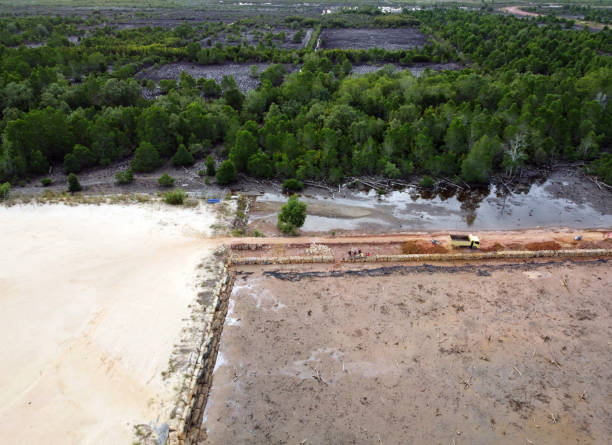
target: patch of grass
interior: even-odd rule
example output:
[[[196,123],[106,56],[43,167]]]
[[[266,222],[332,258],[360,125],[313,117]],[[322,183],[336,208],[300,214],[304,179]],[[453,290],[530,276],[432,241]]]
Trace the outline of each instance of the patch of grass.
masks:
[[[186,194],[182,189],[176,189],[166,193],[164,196],[164,200],[167,204],[174,205],[181,205],[183,204],[185,200],[187,195]]]

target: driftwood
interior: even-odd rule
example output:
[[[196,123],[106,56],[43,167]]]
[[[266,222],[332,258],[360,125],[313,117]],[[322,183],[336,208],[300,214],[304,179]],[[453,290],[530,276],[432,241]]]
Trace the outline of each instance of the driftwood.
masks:
[[[328,192],[332,194],[336,191],[320,182],[317,182],[308,180],[304,180],[303,182],[306,186],[307,185],[324,189],[328,191]]]

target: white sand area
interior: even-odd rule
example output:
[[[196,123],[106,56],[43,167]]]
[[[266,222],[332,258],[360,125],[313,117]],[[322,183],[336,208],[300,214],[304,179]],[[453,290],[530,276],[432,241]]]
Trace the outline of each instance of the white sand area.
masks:
[[[117,205],[28,205],[0,208],[0,389],[0,442],[10,444],[131,444],[134,424],[164,422],[176,394],[170,382],[161,378],[185,320],[191,314],[188,306],[196,297],[196,268],[202,259],[211,254],[214,245],[207,237],[216,217],[204,206],[193,208],[174,208],[161,204]]]

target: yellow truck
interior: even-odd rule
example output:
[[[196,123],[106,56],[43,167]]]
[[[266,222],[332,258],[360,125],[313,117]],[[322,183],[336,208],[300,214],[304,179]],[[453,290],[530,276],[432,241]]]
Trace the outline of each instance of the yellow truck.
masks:
[[[473,249],[477,249],[480,247],[480,243],[479,238],[471,234],[467,235],[450,234],[451,246],[454,247],[468,247]]]

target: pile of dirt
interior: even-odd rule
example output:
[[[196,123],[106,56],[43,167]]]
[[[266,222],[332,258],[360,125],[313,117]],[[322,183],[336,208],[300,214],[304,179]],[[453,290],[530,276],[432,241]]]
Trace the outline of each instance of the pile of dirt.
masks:
[[[543,242],[534,242],[525,244],[525,249],[532,251],[549,250],[559,250],[563,247],[561,245],[554,241],[547,241]]]
[[[420,254],[443,253],[447,253],[447,249],[438,244],[425,243],[414,240],[406,242],[402,244],[401,249],[403,254]]]
[[[491,246],[481,247],[480,250],[484,252],[496,252],[502,250],[504,250],[504,246],[503,245],[499,243],[495,243],[495,244]]]

